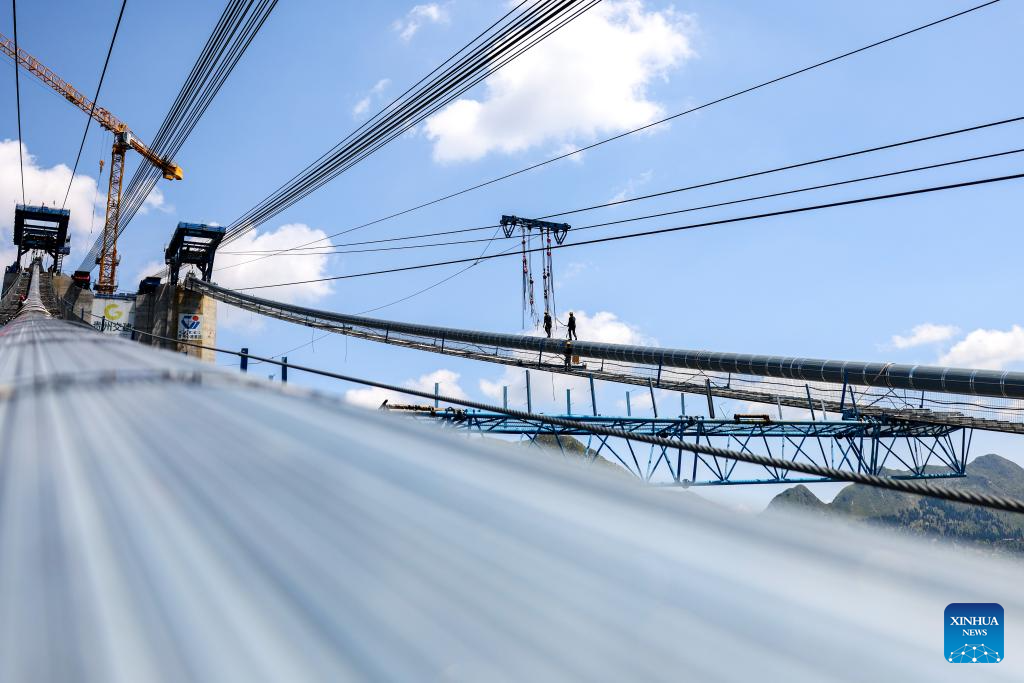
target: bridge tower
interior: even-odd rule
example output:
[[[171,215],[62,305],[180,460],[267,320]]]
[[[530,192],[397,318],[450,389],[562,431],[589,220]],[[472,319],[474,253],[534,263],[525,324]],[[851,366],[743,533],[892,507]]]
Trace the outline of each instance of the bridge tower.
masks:
[[[203,281],[211,280],[216,249],[225,235],[225,228],[206,224],[179,222],[165,252],[165,260],[169,274],[168,282],[162,284],[159,278],[149,277],[141,280],[136,298],[135,323],[135,337],[139,342],[181,352],[210,362],[214,362],[214,353],[191,344],[216,345],[216,301],[198,292],[184,287],[179,281],[180,270],[185,264],[198,267]]]

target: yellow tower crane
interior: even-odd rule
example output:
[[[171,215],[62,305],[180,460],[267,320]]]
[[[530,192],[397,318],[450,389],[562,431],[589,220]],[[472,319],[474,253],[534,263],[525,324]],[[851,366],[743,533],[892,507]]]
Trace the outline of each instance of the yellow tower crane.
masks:
[[[116,246],[120,213],[120,206],[125,154],[129,148],[136,151],[151,164],[160,169],[164,178],[170,180],[182,180],[183,170],[171,160],[162,158],[147,147],[125,124],[106,109],[98,106],[67,82],[22,49],[15,52],[13,41],[0,33],[0,51],[15,60],[17,64],[36,77],[81,110],[90,115],[101,126],[115,135],[109,172],[109,184],[101,249],[97,258],[99,272],[95,287],[96,291],[103,293],[113,293],[116,288],[116,271],[119,259]]]

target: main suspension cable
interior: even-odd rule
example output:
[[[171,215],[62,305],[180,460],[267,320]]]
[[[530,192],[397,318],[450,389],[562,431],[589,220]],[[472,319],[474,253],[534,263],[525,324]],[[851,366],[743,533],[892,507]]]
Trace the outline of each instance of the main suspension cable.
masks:
[[[351,134],[331,151],[322,162],[310,166],[230,225],[225,243],[229,243],[311,193],[420,122],[429,115],[508,63],[596,4],[596,0],[580,3],[569,0],[555,1],[545,0],[528,7],[524,13],[483,42],[473,51],[401,102],[395,101],[385,109],[386,114],[356,137]]]
[[[176,156],[276,6],[278,0],[230,0],[222,13],[152,142],[151,149],[159,157],[169,159]],[[126,230],[134,217],[142,208],[161,177],[161,170],[148,163],[142,163],[137,167],[124,190],[118,227],[118,236]],[[83,259],[79,270],[90,270],[95,267],[95,259],[103,245],[98,238]]]

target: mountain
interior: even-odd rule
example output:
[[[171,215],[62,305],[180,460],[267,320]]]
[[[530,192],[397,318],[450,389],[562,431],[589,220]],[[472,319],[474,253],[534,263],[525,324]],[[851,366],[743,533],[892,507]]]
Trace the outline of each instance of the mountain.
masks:
[[[959,543],[1015,552],[1024,552],[1024,515],[996,511],[960,503],[955,503],[854,484],[843,488],[830,504],[820,501],[807,487],[800,485],[790,488],[776,496],[769,505],[766,512],[799,508],[901,530],[911,534],[931,538],[943,538]],[[966,478],[933,480],[936,485],[1015,498],[1024,500],[1024,468],[996,454],[987,454],[968,463]]]
[[[785,509],[789,510],[798,509],[810,509],[820,511],[825,509],[829,506],[817,498],[811,490],[802,484],[790,488],[775,496],[767,508],[771,510]]]
[[[590,464],[600,471],[611,473],[632,479],[634,477],[617,464],[606,459],[575,437],[567,435],[560,435],[556,438],[553,434],[540,434],[535,437],[536,444],[525,440],[518,443],[525,447],[532,447],[538,445],[546,449],[575,461],[585,462]]]

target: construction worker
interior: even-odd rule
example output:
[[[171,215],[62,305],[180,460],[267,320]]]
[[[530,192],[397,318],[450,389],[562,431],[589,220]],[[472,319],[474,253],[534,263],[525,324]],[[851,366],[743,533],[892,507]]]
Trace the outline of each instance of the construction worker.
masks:
[[[568,331],[568,339],[578,339],[576,331],[576,320],[572,311],[569,314],[567,327]]]
[[[543,324],[546,334],[547,338],[551,338],[552,328],[552,318],[549,312],[545,310]]]
[[[572,346],[571,341],[567,340],[565,344],[564,357],[565,369],[567,370],[571,369],[572,365]]]

